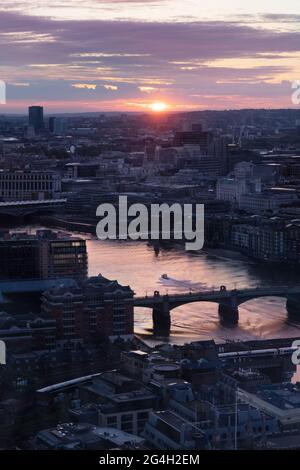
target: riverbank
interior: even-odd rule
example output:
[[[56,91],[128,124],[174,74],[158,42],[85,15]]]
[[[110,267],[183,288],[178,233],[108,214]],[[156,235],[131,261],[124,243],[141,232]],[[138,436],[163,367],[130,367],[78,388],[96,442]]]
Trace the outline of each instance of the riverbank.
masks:
[[[229,250],[207,248],[199,252],[185,252],[183,245],[163,246],[158,250],[149,243],[138,241],[99,240],[94,236],[84,231],[70,231],[62,227],[52,227],[86,239],[89,261],[89,275],[94,276],[100,273],[110,279],[115,279],[123,285],[130,285],[139,297],[157,290],[162,293],[177,293],[215,288],[226,285],[228,289],[264,286],[288,285],[293,286],[299,282],[299,276],[291,270],[276,269],[250,262],[247,258]],[[300,337],[299,325],[288,317],[286,309],[286,299],[275,297],[255,299],[241,305],[239,309],[239,323],[233,328],[226,328],[220,324],[217,304],[206,302],[187,304],[172,311],[172,322],[170,335],[167,339],[154,336],[151,309],[135,308],[135,333],[150,346],[164,342],[180,345],[190,341],[213,339],[217,342],[257,340],[271,338]],[[14,228],[19,231],[27,230],[32,232],[47,225],[39,223]],[[168,279],[161,278],[163,273],[168,274]]]
[[[196,254],[200,252],[203,252],[218,259],[225,259],[238,260],[246,262],[250,265],[267,266],[274,268],[278,267],[286,270],[291,268],[295,270],[300,274],[300,265],[296,264],[292,266],[287,263],[265,259],[255,258],[247,253],[237,249],[233,246],[228,247],[222,246],[216,247],[212,247],[207,244],[202,250],[188,252],[191,254]],[[61,229],[91,236],[91,238],[96,238],[96,224],[87,223],[72,221],[52,216],[44,216],[42,217],[33,217],[32,220],[35,223],[41,223],[50,228],[59,230]],[[149,245],[153,247],[154,251],[159,252],[160,249],[184,249],[185,240],[180,241],[164,240],[153,241],[149,240]],[[145,240],[136,240],[139,242],[145,242]]]

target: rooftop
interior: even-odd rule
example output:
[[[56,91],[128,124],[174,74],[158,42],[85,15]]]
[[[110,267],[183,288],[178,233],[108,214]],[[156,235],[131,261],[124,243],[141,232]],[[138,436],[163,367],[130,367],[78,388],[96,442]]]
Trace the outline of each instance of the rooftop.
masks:
[[[106,448],[107,444],[107,441],[117,447],[127,445],[140,445],[144,442],[143,438],[136,436],[114,428],[104,427],[99,427],[84,423],[80,424],[68,423],[63,423],[54,428],[41,431],[37,434],[36,443],[39,448],[62,448],[69,449],[83,447],[102,448]]]
[[[288,383],[286,384],[278,384],[265,386],[257,391],[257,395],[259,398],[280,409],[285,410],[297,409],[300,408],[300,386]]]

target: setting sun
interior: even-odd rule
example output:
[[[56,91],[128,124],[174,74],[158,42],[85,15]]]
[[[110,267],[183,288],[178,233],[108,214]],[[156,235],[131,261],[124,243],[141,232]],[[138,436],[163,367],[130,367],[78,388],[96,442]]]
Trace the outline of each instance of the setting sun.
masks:
[[[149,108],[154,112],[162,112],[166,111],[169,107],[170,106],[166,103],[158,101],[159,102],[154,102],[149,105]]]

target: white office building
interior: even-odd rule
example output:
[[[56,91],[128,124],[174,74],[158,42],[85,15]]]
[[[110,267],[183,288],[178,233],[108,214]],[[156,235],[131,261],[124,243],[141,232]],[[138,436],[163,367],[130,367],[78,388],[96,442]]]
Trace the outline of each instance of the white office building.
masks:
[[[0,199],[3,201],[13,201],[36,200],[51,199],[59,196],[61,189],[61,179],[59,175],[50,171],[12,171],[2,170],[0,173]]]

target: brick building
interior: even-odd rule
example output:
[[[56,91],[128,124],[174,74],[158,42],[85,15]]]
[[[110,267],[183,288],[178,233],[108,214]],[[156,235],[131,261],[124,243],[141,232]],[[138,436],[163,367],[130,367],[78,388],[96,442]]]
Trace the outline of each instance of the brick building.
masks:
[[[116,281],[109,280],[100,275],[96,277],[93,277],[78,281],[75,287],[67,287],[63,285],[52,289],[44,293],[42,297],[42,313],[49,318],[56,319],[57,336],[57,340],[70,346],[79,342],[83,343],[96,342],[102,339],[107,339],[114,340],[118,338],[129,339],[133,336],[133,291],[127,286],[122,286]]]

